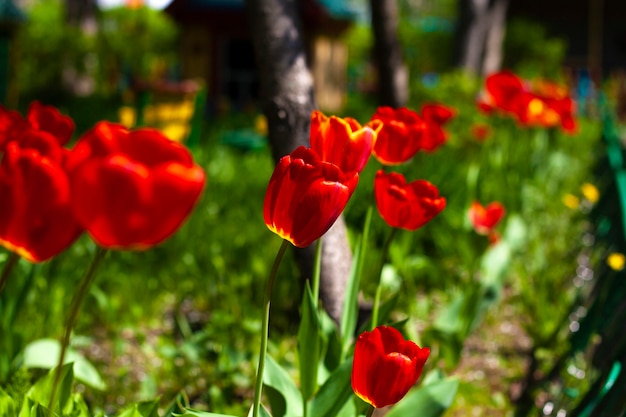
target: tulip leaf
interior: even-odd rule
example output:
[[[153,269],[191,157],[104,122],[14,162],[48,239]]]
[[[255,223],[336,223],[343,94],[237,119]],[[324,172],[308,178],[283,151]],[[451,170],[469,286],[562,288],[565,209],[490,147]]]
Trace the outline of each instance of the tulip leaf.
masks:
[[[0,387],[0,416],[12,416],[17,415],[17,406],[14,399]]]
[[[262,417],[272,417],[272,414],[262,405],[261,404],[259,411],[259,416]],[[253,415],[253,411],[252,407],[251,407],[248,413],[248,416],[246,417],[252,417]],[[219,417],[223,417],[220,415],[216,415],[216,414],[212,416]],[[226,417],[232,417],[230,416],[223,416]]]
[[[186,409],[188,410],[185,410],[184,414],[173,414],[173,416],[178,417],[236,417],[236,416],[221,414],[212,413],[203,411],[199,411],[191,409]],[[264,416],[263,412],[260,412],[261,416]],[[268,417],[272,417],[268,414],[267,415]]]
[[[366,219],[363,227],[363,231],[356,245],[352,266],[348,280],[346,284],[345,295],[340,327],[340,331],[342,346],[342,353],[345,354],[350,346],[356,330],[358,315],[358,296],[360,285],[360,281],[366,254],[373,209],[373,205],[370,204],[366,215]]]
[[[409,415],[418,415],[421,417],[438,417],[443,415],[448,408],[452,405],[458,389],[459,381],[457,378],[446,378],[436,380],[411,391],[385,415],[388,417],[403,417]]]
[[[148,400],[150,401],[145,401],[131,404],[131,405],[123,410],[117,417],[159,417],[158,409],[159,407],[158,400]]]
[[[314,300],[308,281],[303,296],[301,311],[301,321],[298,333],[298,347],[300,371],[300,389],[305,402],[312,397],[317,388],[317,376],[320,357],[322,332],[316,300]]]
[[[30,388],[26,394],[26,399],[23,401],[20,416],[25,415],[30,415],[28,410],[32,411],[36,405],[42,405],[42,411],[48,411],[43,409],[43,405],[47,406],[50,399],[53,384],[56,378],[56,374],[57,368],[52,368],[47,375],[40,379]],[[51,407],[55,410],[59,409],[64,410],[71,405],[71,391],[74,379],[73,370],[73,365],[69,363],[62,366],[60,370],[59,384],[57,390],[54,403]],[[39,409],[39,406],[34,409]]]
[[[27,368],[37,368],[50,369],[56,366],[60,353],[61,347],[59,341],[52,339],[39,339],[26,346],[23,356],[23,365]],[[68,348],[65,359],[65,363],[73,362],[73,367],[74,377],[78,380],[95,389],[102,390],[106,390],[106,384],[94,366],[82,355],[77,351],[71,348]]]
[[[288,373],[269,355],[267,355],[263,380],[266,385],[274,390],[268,389],[266,393],[269,399],[275,417],[286,416],[296,416],[301,413],[302,407],[302,398],[300,392]]]
[[[336,417],[352,396],[351,380],[352,364],[352,358],[348,358],[338,367],[335,370],[321,387],[315,396],[310,402],[309,407],[309,415],[317,417]]]

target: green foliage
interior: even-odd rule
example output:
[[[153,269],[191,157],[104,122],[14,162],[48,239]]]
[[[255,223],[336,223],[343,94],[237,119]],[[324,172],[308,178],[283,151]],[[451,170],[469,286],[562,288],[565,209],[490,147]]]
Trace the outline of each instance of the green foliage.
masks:
[[[39,0],[31,3],[30,7],[26,9],[27,15],[27,22],[18,30],[19,70],[17,74],[17,81],[21,94],[38,96],[40,100],[44,100],[48,97],[61,93],[63,70],[69,68],[75,68],[80,74],[85,72],[85,55],[93,46],[93,42],[80,28],[66,24],[63,3],[59,0]]]
[[[504,59],[503,66],[511,69],[522,76],[527,78],[542,77],[557,79],[561,76],[563,62],[567,49],[567,42],[563,39],[550,36],[545,28],[540,23],[518,18],[510,20],[507,25],[504,46]]]
[[[164,71],[176,61],[176,42],[178,38],[178,29],[164,13],[147,7],[131,8],[119,7],[101,11],[96,16],[96,33],[90,33],[66,21],[64,2],[58,0],[36,0],[26,8],[27,20],[18,32],[19,68],[17,79],[21,96],[30,97],[47,102],[59,103],[59,95],[66,96],[72,92],[64,79],[64,73],[72,73],[73,80],[82,75],[89,78],[95,83],[95,91],[108,95],[116,93],[123,81],[128,82],[131,77],[148,81],[165,75]],[[129,78],[124,80],[119,77]]]
[[[116,7],[101,12],[96,47],[103,81],[113,74],[120,73],[132,78],[146,81],[160,78],[167,74],[163,72],[175,62],[176,44],[178,37],[178,29],[170,18],[162,12],[146,7],[131,8],[123,7]]]

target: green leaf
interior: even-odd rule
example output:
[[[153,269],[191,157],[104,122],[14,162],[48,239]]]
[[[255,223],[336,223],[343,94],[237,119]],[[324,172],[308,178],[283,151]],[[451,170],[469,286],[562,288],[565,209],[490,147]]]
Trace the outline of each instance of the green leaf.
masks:
[[[159,417],[158,410],[158,399],[154,399],[156,400],[151,400],[132,404],[128,407],[124,409],[117,417]]]
[[[317,388],[317,376],[320,357],[322,331],[318,313],[317,304],[313,297],[308,281],[306,284],[301,307],[302,312],[302,316],[298,334],[298,345],[300,376],[300,388],[304,402],[312,397]]]
[[[294,416],[301,414],[302,406],[302,398],[300,392],[286,371],[269,355],[267,355],[265,369],[263,379],[264,384],[272,388],[282,396],[283,403],[278,404],[277,399],[268,394],[274,415],[277,417],[281,415],[290,416]]]
[[[442,416],[447,409],[451,406],[456,395],[458,388],[459,382],[457,378],[438,379],[433,382],[429,382],[426,377],[422,386],[416,389],[412,390],[386,414],[386,417],[404,417],[410,415],[418,415],[421,417],[437,417]]]
[[[337,417],[338,414],[353,395],[351,385],[352,358],[348,358],[335,370],[321,387],[315,396],[310,402],[309,407],[309,415],[317,417]]]
[[[174,416],[179,417],[236,417],[236,416],[220,414],[212,413],[203,411],[199,411],[191,409],[187,409],[184,413],[185,414],[173,414]],[[261,416],[264,416],[263,412],[260,412]],[[272,416],[267,415],[270,417]]]
[[[261,406],[259,410],[259,416],[262,417],[272,417],[272,415],[261,405]],[[252,406],[250,409],[247,417],[252,417],[253,415],[253,411]],[[216,415],[213,416],[221,417],[222,416]],[[231,416],[227,416],[225,417],[229,417]],[[200,416],[203,417],[205,416]]]
[[[60,353],[61,347],[59,341],[54,339],[39,339],[26,346],[23,357],[23,365],[28,368],[36,368],[51,369],[56,366]],[[94,366],[82,355],[72,348],[68,348],[65,359],[65,363],[74,363],[73,370],[76,379],[95,389],[102,390],[106,390],[106,384]]]
[[[362,234],[356,246],[349,278],[346,284],[345,295],[341,320],[340,329],[340,333],[342,345],[342,352],[344,356],[351,346],[355,331],[358,317],[358,296],[364,261],[367,250],[367,243],[369,239],[369,233],[371,222],[373,209],[373,205],[370,204],[367,212]]]
[[[17,413],[17,406],[13,398],[0,387],[0,416],[15,416]]]
[[[36,382],[29,390],[26,394],[26,398],[22,405],[20,416],[25,415],[30,415],[33,411],[33,405],[39,404],[47,406],[49,402],[57,368],[52,368],[48,374]],[[55,410],[66,410],[66,407],[71,406],[70,402],[71,392],[73,381],[73,364],[69,363],[62,366],[59,380],[59,384],[52,409]]]

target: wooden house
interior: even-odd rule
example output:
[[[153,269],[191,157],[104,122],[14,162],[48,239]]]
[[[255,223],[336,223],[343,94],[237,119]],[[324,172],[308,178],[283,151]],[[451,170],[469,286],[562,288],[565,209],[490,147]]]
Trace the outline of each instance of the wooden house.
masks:
[[[243,0],[174,0],[165,10],[181,27],[180,56],[182,78],[202,78],[206,83],[208,105],[218,111],[223,105],[229,108],[242,109],[255,104],[258,98],[259,82],[255,64],[255,57],[245,8]],[[316,101],[321,110],[333,113],[341,109],[344,103],[347,86],[347,49],[341,37],[359,14],[344,0],[300,0],[299,4],[308,58],[314,79]]]

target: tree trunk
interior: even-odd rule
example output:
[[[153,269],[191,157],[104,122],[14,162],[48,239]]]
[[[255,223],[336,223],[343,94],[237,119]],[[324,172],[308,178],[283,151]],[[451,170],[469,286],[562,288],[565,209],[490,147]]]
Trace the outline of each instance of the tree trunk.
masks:
[[[496,0],[491,8],[490,15],[490,20],[486,38],[485,52],[482,69],[482,74],[487,75],[501,69],[503,54],[503,46],[506,28],[506,19],[509,0]]]
[[[314,98],[312,74],[307,64],[304,41],[298,14],[297,2],[293,0],[246,0],[246,7],[248,12],[261,86],[261,106],[268,123],[268,138],[273,158],[275,162],[301,145],[309,146],[309,134],[311,113],[316,107]],[[338,323],[340,319],[345,291],[345,286],[352,261],[352,255],[348,242],[344,220],[340,216],[335,225],[323,236],[323,255],[321,271],[320,294],[324,307],[331,317]],[[311,278],[313,268],[314,244],[307,248],[295,250],[295,258],[299,265],[303,278]]]
[[[500,69],[502,58],[502,46],[504,37],[506,21],[506,14],[509,0],[458,0],[459,18],[456,45],[457,66],[472,74],[481,76]]]
[[[408,98],[408,76],[406,68],[403,64],[401,50],[397,34],[398,20],[398,9],[396,0],[370,0],[372,27],[374,38],[374,57],[378,73],[379,104],[398,108],[406,105]]]

